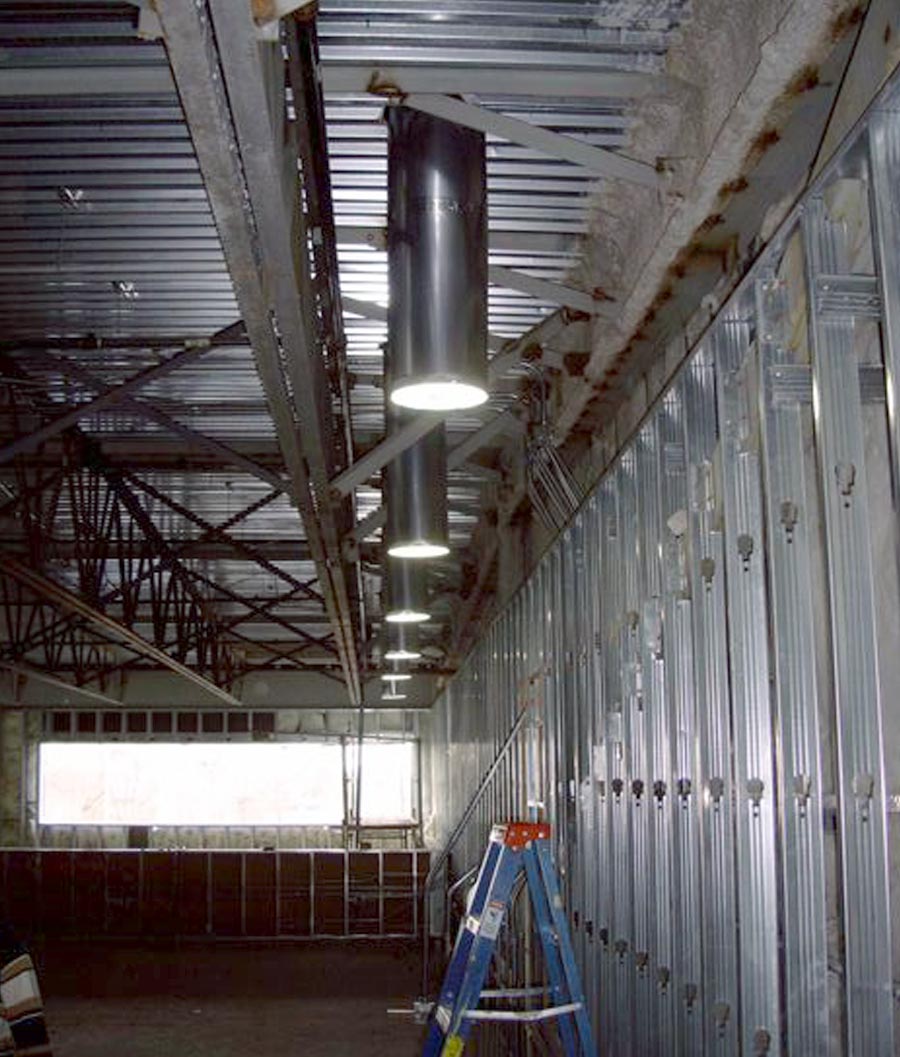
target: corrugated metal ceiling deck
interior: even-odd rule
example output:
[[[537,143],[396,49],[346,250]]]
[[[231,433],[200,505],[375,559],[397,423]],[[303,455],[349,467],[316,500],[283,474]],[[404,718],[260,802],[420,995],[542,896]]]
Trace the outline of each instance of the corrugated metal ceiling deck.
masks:
[[[236,321],[238,310],[189,134],[173,87],[162,42],[138,38],[139,10],[125,3],[32,2],[4,4],[0,12],[0,318],[5,342],[47,338],[109,387],[159,359],[149,340],[208,335]],[[323,0],[318,18],[342,295],[383,308],[387,304],[386,259],[379,236],[386,223],[386,143],[382,100],[364,92],[368,81],[398,67],[475,80],[458,88],[467,100],[606,149],[619,150],[629,134],[629,99],[619,91],[606,97],[592,79],[605,70],[654,74],[663,70],[666,50],[690,9],[687,0],[600,0],[594,3],[458,0],[436,6],[417,0]],[[575,165],[488,136],[490,263],[560,283],[575,271],[596,178]],[[283,469],[250,349],[239,343],[220,348],[143,390],[140,397],[191,428]],[[383,431],[383,394],[378,383],[386,328],[381,320],[345,310],[355,441],[371,445]],[[157,468],[144,475],[215,526],[254,501],[267,486],[244,472]],[[123,407],[85,419],[81,427],[124,457],[179,442],[162,426]],[[518,290],[490,287],[490,330],[502,338],[516,338],[559,306]],[[303,541],[296,513],[282,495],[235,531],[249,538]],[[465,468],[451,482],[451,539],[460,547],[468,541],[477,518],[481,485]],[[94,391],[29,360],[24,350],[16,360],[41,389],[44,407],[89,399]],[[255,595],[267,592],[271,576],[242,562],[217,557],[205,574]],[[197,526],[168,513],[164,525],[174,540],[196,538]],[[363,517],[381,501],[375,488],[358,490],[358,514]],[[3,87],[4,74],[36,77],[22,95]],[[450,420],[454,437],[477,427],[480,420],[470,414]],[[577,90],[563,95],[557,83],[572,77]],[[124,346],[125,338],[147,338],[149,347]],[[512,396],[499,392],[492,406],[507,407]]]

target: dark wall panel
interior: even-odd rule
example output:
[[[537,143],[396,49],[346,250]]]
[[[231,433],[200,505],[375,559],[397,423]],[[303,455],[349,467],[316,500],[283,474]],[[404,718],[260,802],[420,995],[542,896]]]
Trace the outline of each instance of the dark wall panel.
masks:
[[[100,934],[105,931],[106,919],[106,865],[104,853],[90,851],[73,857],[74,885],[74,925],[77,932],[85,934]]]
[[[179,923],[178,932],[183,935],[204,935],[208,932],[209,910],[209,857],[206,852],[178,852],[176,867],[177,884],[176,895],[177,918]]]
[[[427,852],[338,851],[167,851],[131,849],[106,851],[0,850],[0,872],[7,915],[23,938],[45,935],[129,937],[298,938],[313,936],[415,935],[418,929],[421,883],[427,871]]]
[[[254,854],[249,853],[244,856],[244,868],[245,872],[244,887],[245,898],[244,927],[245,934],[251,936],[271,936],[277,934],[277,861],[275,855],[263,852]]]
[[[243,856],[239,853],[221,852],[210,858],[211,878],[211,932],[218,936],[239,936],[243,934],[242,865]]]
[[[142,870],[142,882],[141,928],[145,935],[161,937],[172,936],[178,931],[176,915],[174,911],[177,905],[176,896],[177,875],[176,870],[177,858],[174,853],[158,851],[141,852]]]
[[[314,856],[313,870],[314,900],[314,932],[319,935],[343,935],[345,930],[345,880],[346,858],[343,852],[316,852]]]
[[[286,852],[279,855],[278,899],[279,927],[281,934],[291,936],[307,936],[311,934],[311,852]]]

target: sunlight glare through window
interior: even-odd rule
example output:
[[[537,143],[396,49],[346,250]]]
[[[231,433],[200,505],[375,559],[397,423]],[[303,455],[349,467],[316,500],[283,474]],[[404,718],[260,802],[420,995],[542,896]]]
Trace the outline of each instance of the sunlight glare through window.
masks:
[[[42,825],[264,825],[341,824],[343,815],[341,745],[309,742],[273,744],[49,743],[41,745],[39,818]]]

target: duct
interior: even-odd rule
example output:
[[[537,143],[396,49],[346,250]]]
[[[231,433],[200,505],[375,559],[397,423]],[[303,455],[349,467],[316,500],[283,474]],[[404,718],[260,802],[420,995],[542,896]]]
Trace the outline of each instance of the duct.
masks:
[[[421,659],[422,655],[418,647],[418,641],[417,634],[414,628],[408,625],[397,624],[387,632],[386,648],[383,656],[385,661],[409,661]]]
[[[399,105],[388,109],[388,259],[390,298],[389,321],[394,373],[389,398],[397,405],[424,410],[449,410],[476,406],[487,400],[487,233],[485,135]]]
[[[425,603],[425,580],[423,567],[418,563],[386,557],[385,564],[385,601],[384,610],[386,622],[394,624],[408,624],[425,622],[429,616]]]
[[[440,557],[449,554],[447,512],[447,465],[445,428],[442,424],[401,453],[386,467],[384,486],[387,520],[386,541],[390,557],[404,559],[420,559]],[[414,416],[410,413],[388,408],[389,431],[393,432]]]

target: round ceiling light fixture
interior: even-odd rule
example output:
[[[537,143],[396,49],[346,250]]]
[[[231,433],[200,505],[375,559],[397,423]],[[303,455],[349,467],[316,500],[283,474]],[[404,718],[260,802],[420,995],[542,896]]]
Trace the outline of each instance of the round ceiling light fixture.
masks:
[[[444,412],[473,409],[487,402],[488,394],[486,388],[451,377],[443,380],[432,378],[420,381],[407,381],[391,390],[391,400],[399,406],[410,409]]]

